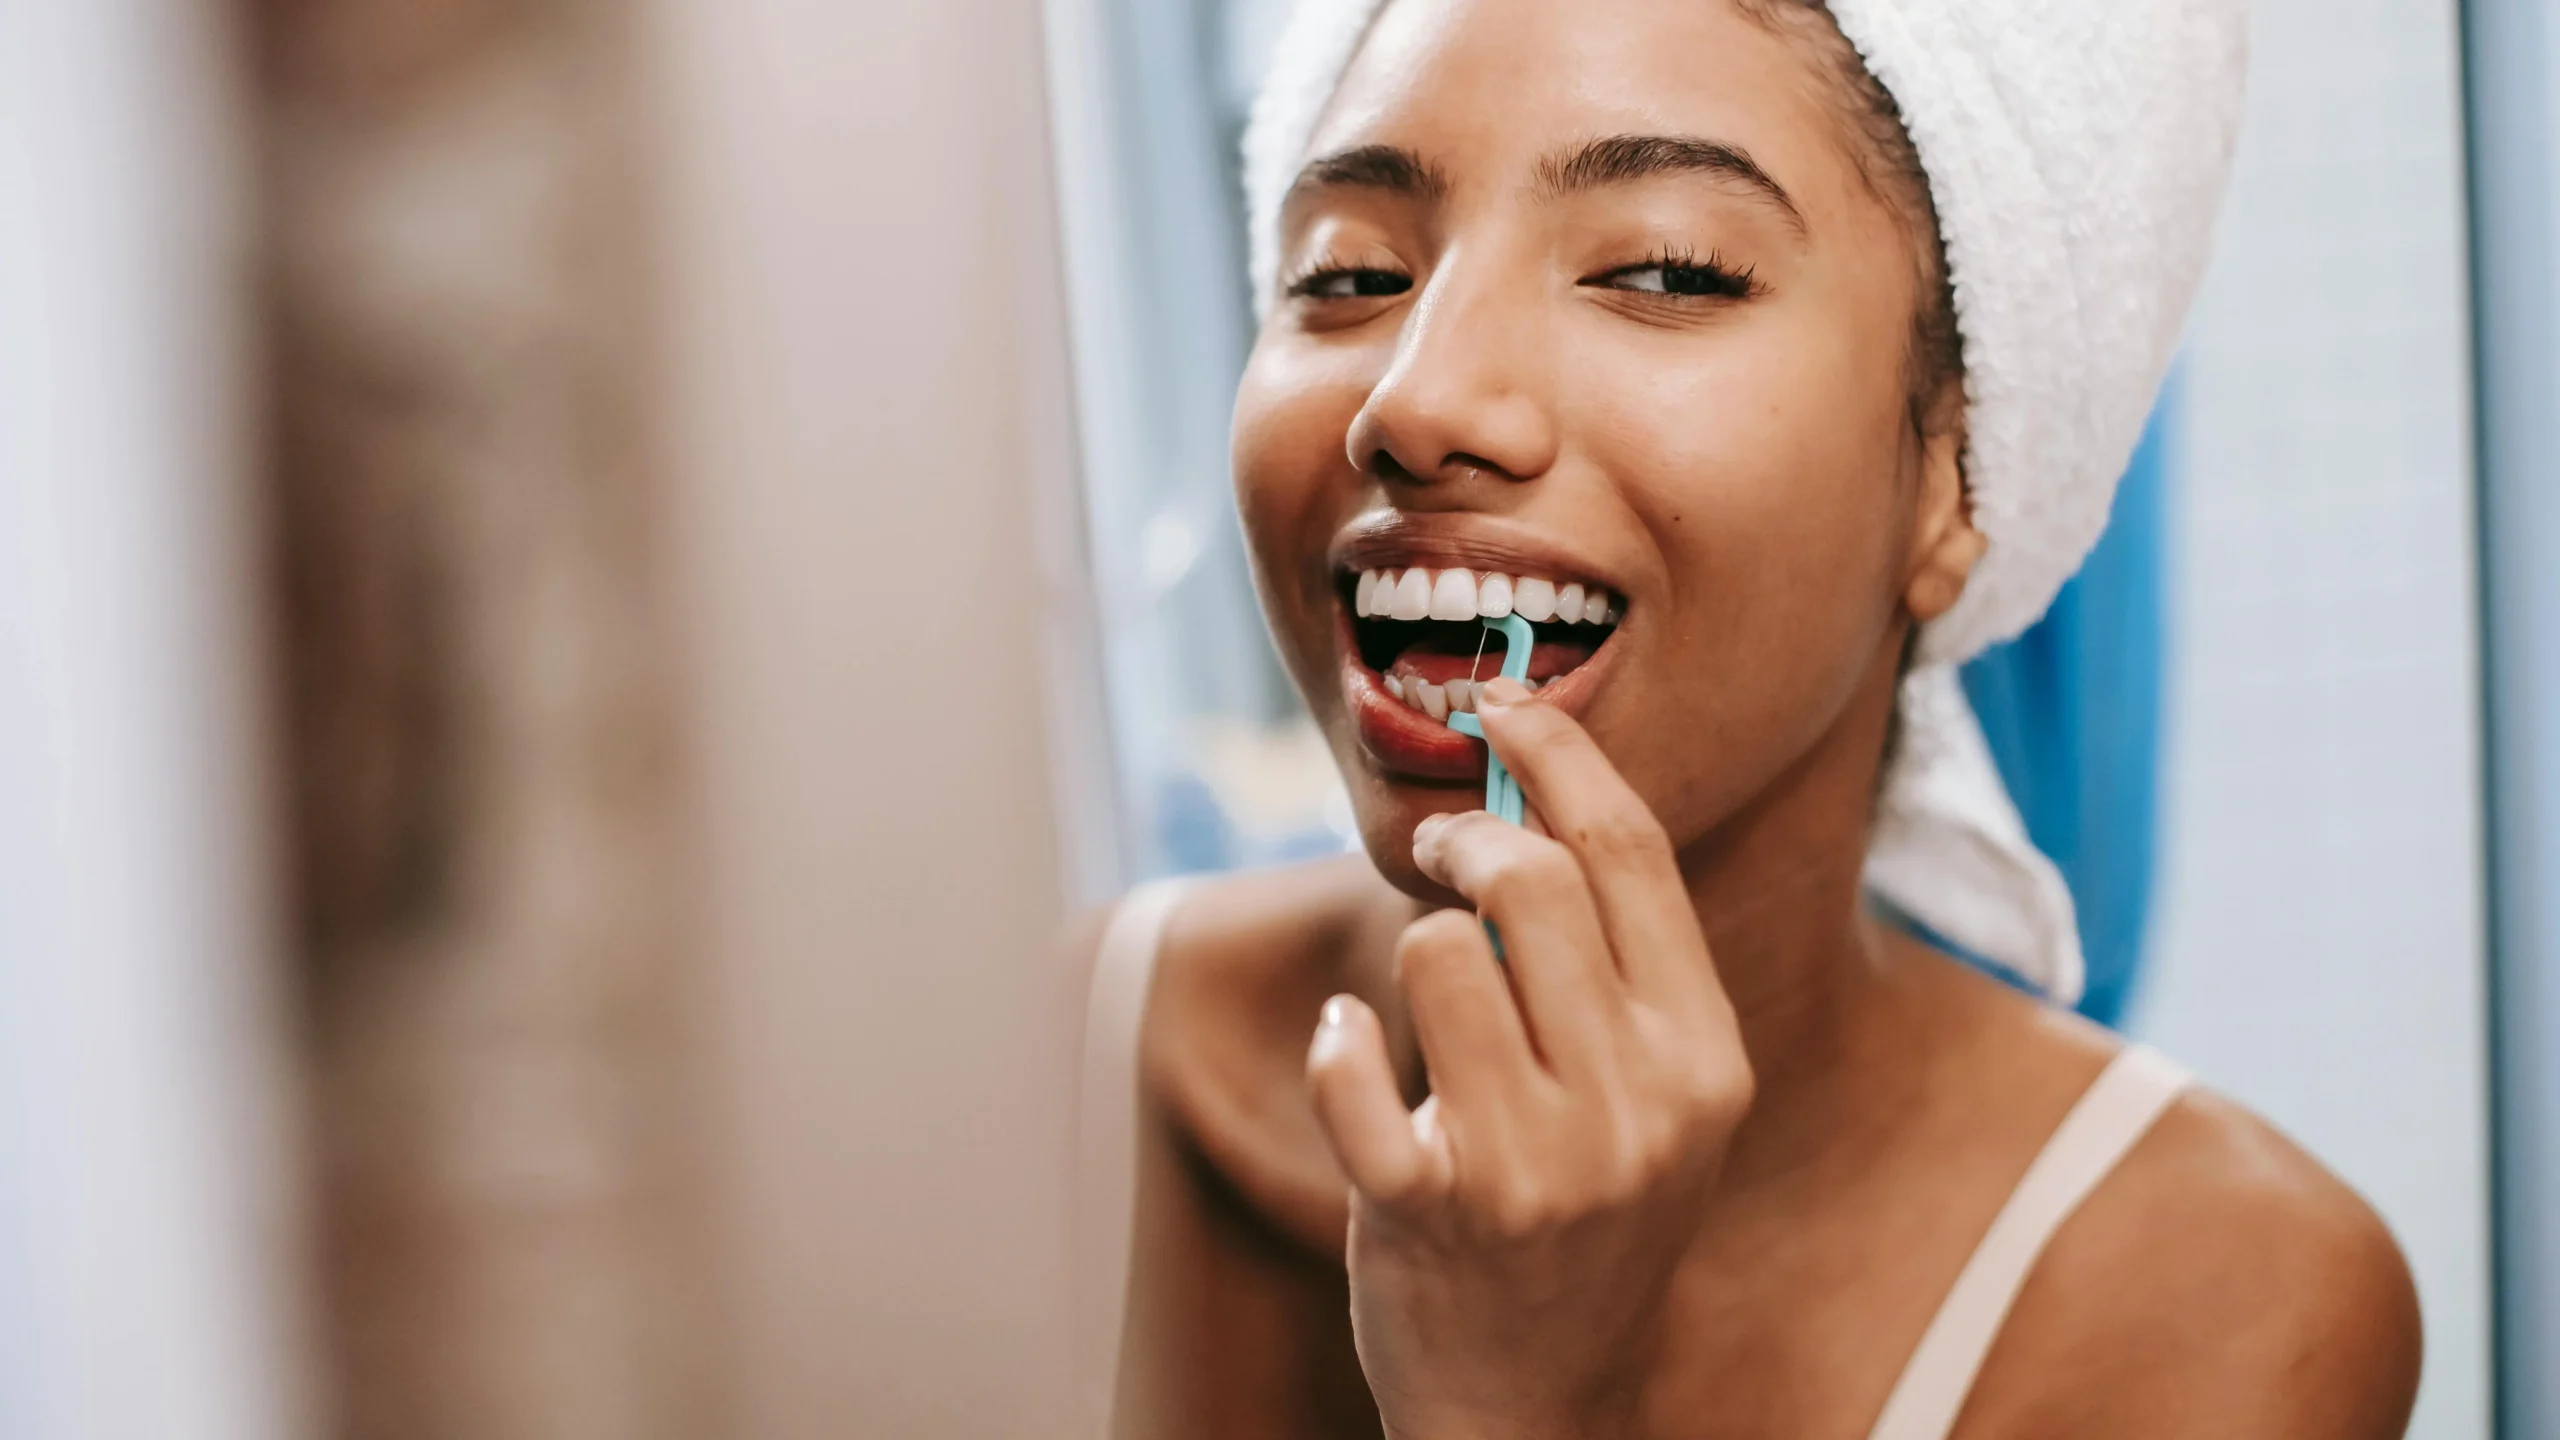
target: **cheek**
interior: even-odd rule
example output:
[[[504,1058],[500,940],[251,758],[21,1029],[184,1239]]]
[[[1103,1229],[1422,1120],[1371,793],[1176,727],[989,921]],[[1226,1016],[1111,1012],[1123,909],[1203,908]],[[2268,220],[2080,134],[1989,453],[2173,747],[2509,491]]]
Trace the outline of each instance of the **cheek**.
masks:
[[[1367,389],[1280,346],[1259,345],[1239,386],[1233,421],[1231,463],[1237,505],[1269,623],[1302,686],[1311,682],[1303,664],[1311,655],[1330,655],[1331,589],[1325,558],[1330,539],[1359,497],[1358,477],[1346,459],[1344,445],[1349,425],[1365,398]]]
[[[1890,616],[1908,520],[1906,421],[1899,369],[1857,356],[1852,345],[1797,344],[1729,355],[1709,372],[1657,372],[1597,402],[1610,411],[1605,428],[1627,499],[1663,549],[1674,608],[1714,607],[1726,624],[1745,631],[1867,628]]]
[[[1350,463],[1345,450],[1350,425],[1369,396],[1375,358],[1316,349],[1297,337],[1276,337],[1258,346],[1240,383],[1232,427],[1231,462],[1236,497],[1266,618],[1282,656],[1325,735],[1352,800],[1363,842],[1385,878],[1410,893],[1447,902],[1451,897],[1424,879],[1411,863],[1411,832],[1430,813],[1473,808],[1480,786],[1422,787],[1386,781],[1361,757],[1340,697],[1341,678],[1334,646],[1334,593],[1326,556],[1335,533],[1372,497],[1372,484]]]
[[[1908,522],[1900,367],[1862,359],[1854,342],[1812,346],[1790,336],[1758,354],[1738,344],[1708,373],[1656,368],[1607,399],[1603,434],[1621,493],[1662,554],[1661,625],[1649,628],[1643,661],[1649,718],[1634,718],[1628,767],[1679,834],[1694,834],[1771,781],[1837,727],[1893,631]]]
[[[1907,521],[1905,419],[1898,372],[1878,377],[1873,366],[1816,366],[1798,382],[1745,393],[1746,405],[1733,417],[1731,482],[1721,496],[1728,535],[1744,543],[1755,563],[1746,570],[1785,613],[1838,612],[1844,618],[1882,619],[1899,587],[1898,553]]]

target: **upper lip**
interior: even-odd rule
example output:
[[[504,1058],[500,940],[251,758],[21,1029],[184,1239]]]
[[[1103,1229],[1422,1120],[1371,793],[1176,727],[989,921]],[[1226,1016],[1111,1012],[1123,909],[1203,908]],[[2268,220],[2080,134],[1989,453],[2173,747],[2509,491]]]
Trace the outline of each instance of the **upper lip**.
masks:
[[[1419,565],[1435,568],[1463,568],[1483,573],[1535,576],[1600,585],[1623,597],[1626,591],[1602,567],[1570,548],[1512,521],[1475,514],[1416,514],[1391,510],[1365,514],[1343,527],[1330,547],[1328,560],[1337,573]]]

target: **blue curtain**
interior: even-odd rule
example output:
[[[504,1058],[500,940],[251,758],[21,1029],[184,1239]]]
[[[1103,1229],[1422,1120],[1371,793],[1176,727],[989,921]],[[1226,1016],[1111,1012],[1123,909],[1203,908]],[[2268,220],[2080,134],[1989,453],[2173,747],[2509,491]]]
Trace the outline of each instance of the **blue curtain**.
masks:
[[[1961,678],[2005,781],[2037,846],[2056,861],[2072,892],[2089,975],[2081,1011],[2104,1024],[2118,1024],[2139,978],[2154,875],[2161,726],[2168,449],[2176,399],[2174,385],[2163,392],[2120,487],[2110,525],[2084,567],[2033,629],[1964,666]]]

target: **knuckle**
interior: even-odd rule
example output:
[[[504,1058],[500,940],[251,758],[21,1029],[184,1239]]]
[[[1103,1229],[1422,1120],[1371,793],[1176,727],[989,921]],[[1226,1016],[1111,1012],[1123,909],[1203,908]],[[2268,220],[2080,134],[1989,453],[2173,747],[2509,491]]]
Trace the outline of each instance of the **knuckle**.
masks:
[[[1555,1229],[1561,1219],[1561,1207],[1556,1196],[1534,1181],[1515,1179],[1499,1185],[1482,1198],[1478,1207],[1483,1223],[1491,1235],[1508,1242],[1530,1241]]]
[[[1395,973],[1409,981],[1418,976],[1427,977],[1470,959],[1471,944],[1481,942],[1477,922],[1465,912],[1453,909],[1437,911],[1409,923],[1398,939],[1394,956]]]
[[[1638,1209],[1679,1172],[1687,1152],[1667,1148],[1634,1158],[1603,1175],[1597,1188],[1596,1208],[1620,1212]]]
[[[1428,1209],[1435,1197],[1435,1185],[1424,1167],[1414,1166],[1381,1178],[1361,1191],[1362,1199],[1382,1212],[1400,1217],[1410,1217]]]
[[[1487,879],[1485,901],[1510,906],[1540,907],[1562,901],[1580,881],[1580,872],[1567,850],[1552,841],[1522,836],[1537,843],[1516,846],[1492,867]]]
[[[1648,864],[1668,860],[1672,853],[1668,838],[1658,821],[1648,814],[1637,813],[1626,807],[1614,807],[1575,825],[1573,834],[1577,849],[1600,860],[1625,864]]]
[[[1671,1127],[1660,1124],[1631,1123],[1621,1126],[1602,1152],[1583,1167],[1583,1182],[1588,1188],[1590,1205],[1602,1209],[1621,1209],[1647,1194],[1670,1168],[1677,1152]]]
[[[1401,1218],[1408,1218],[1427,1208],[1428,1197],[1424,1192],[1424,1184],[1418,1176],[1403,1177],[1360,1192],[1362,1200],[1380,1214]]]
[[[1514,752],[1553,746],[1557,732],[1556,722],[1563,718],[1552,706],[1514,705],[1501,708],[1487,724],[1499,726],[1505,736],[1506,747]]]
[[[1614,1153],[1616,1164],[1607,1172],[1625,1187],[1641,1188],[1682,1167],[1697,1148],[1702,1137],[1696,1112],[1679,1103],[1654,1103],[1630,1114],[1618,1137]]]
[[[1531,744],[1544,751],[1555,751],[1568,746],[1575,738],[1583,733],[1576,722],[1554,706],[1514,706],[1511,712],[1522,720],[1521,728]]]
[[[1746,1063],[1704,1059],[1683,1067],[1680,1075],[1682,1108],[1695,1125],[1713,1130],[1727,1130],[1747,1113],[1756,1095],[1756,1080]]]
[[[1414,955],[1436,959],[1462,955],[1475,931],[1475,921],[1467,912],[1457,909],[1442,909],[1417,919],[1408,926],[1403,937],[1403,946]]]
[[[1670,1056],[1648,1070],[1626,1108],[1624,1122],[1612,1136],[1614,1157],[1649,1178],[1685,1169],[1698,1157],[1720,1152],[1750,1108],[1754,1091],[1748,1064],[1724,1057]]]

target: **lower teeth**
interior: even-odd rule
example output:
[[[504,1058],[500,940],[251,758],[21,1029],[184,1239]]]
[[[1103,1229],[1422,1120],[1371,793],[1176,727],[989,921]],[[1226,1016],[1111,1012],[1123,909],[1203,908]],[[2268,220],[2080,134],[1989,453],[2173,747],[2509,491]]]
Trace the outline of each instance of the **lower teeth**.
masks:
[[[1462,679],[1436,684],[1414,677],[1388,673],[1383,677],[1384,687],[1392,697],[1435,720],[1444,720],[1449,713],[1474,713],[1477,708],[1477,694],[1482,682]],[[1550,681],[1532,679],[1523,682],[1533,693],[1542,689]]]

